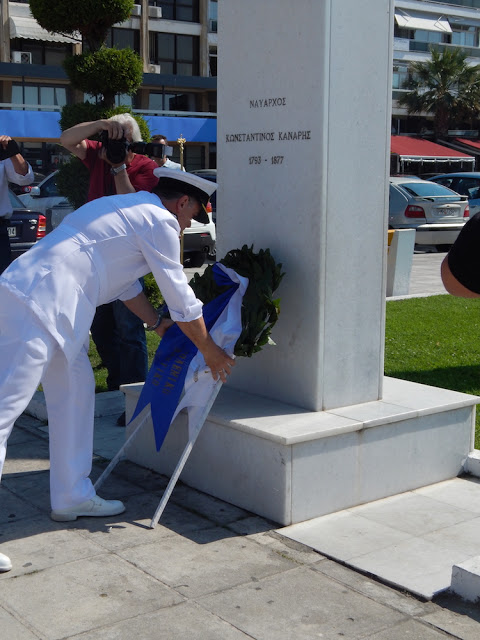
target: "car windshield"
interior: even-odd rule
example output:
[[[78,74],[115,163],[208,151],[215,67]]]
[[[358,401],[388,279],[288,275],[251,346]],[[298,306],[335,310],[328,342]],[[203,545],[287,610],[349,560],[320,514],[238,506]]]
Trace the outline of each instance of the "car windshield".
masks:
[[[409,183],[402,183],[399,185],[414,196],[425,197],[434,197],[457,196],[451,190],[441,185],[431,182],[413,182]]]
[[[9,200],[10,198],[10,203],[13,209],[22,209],[26,207],[11,190],[8,190]]]

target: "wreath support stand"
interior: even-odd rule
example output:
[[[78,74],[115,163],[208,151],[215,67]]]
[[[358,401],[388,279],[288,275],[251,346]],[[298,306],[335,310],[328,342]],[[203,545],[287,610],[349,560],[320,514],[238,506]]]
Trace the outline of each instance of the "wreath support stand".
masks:
[[[150,528],[155,528],[163,512],[174,489],[180,475],[192,451],[193,447],[223,384],[220,378],[216,383],[204,408],[196,424],[189,431],[189,439],[181,455],[176,467],[164,492],[150,523]],[[125,451],[139,433],[148,420],[151,413],[147,412],[130,436],[125,442],[98,479],[94,485],[95,491],[99,488],[110,474],[118,463],[125,458]]]

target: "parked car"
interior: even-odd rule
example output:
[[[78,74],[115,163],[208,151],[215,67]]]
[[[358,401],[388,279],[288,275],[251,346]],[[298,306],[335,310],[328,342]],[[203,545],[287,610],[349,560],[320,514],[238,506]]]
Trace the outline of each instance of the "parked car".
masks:
[[[60,195],[57,189],[56,180],[57,171],[55,171],[36,186],[32,187],[29,192],[18,196],[25,207],[34,209],[41,212],[45,215],[47,210],[52,208],[58,205],[63,206],[69,206],[68,200],[65,197]]]
[[[208,216],[210,220],[208,224],[202,224],[193,219],[190,227],[185,229],[183,233],[183,265],[189,267],[201,267],[204,263],[207,257],[215,257],[216,228],[213,222],[212,217],[211,207],[207,207]]]
[[[34,172],[34,178],[33,182],[29,185],[23,186],[15,184],[10,182],[8,186],[15,195],[19,195],[29,193],[32,187],[37,185],[45,179],[45,175],[41,173]]]
[[[453,244],[462,228],[469,217],[469,206],[467,197],[436,183],[409,176],[390,177],[389,220],[389,227],[393,229],[409,229],[414,228],[416,232],[416,245],[434,245],[440,250],[447,250]]]
[[[465,195],[468,199],[471,217],[480,211],[480,172],[457,172],[455,173],[445,174],[433,176],[429,180],[447,187],[461,195]]]
[[[45,215],[39,212],[26,209],[18,197],[9,189],[9,196],[13,211],[12,215],[7,224],[7,229],[10,240],[11,250],[13,259],[24,253],[40,239],[46,235],[47,231],[47,223]]]

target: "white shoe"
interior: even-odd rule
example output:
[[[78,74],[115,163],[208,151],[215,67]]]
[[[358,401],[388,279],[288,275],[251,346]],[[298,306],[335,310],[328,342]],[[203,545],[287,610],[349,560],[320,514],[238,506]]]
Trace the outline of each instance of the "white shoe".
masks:
[[[1,553],[0,554],[0,573],[7,572],[11,570],[12,568],[12,564],[9,558],[5,555]]]
[[[87,516],[104,517],[116,515],[125,512],[125,506],[121,501],[115,500],[104,500],[96,494],[93,498],[84,502],[69,508],[54,510],[51,513],[51,518],[56,521],[74,521],[80,516]]]

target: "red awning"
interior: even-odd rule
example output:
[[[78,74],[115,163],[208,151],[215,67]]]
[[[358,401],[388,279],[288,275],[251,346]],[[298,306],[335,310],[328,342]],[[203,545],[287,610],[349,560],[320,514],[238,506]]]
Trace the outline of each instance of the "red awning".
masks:
[[[477,150],[477,149],[480,150],[480,141],[475,141],[471,139],[455,138],[455,141],[464,145],[472,147]]]
[[[444,160],[448,158],[455,160],[469,160],[474,161],[473,157],[461,152],[432,142],[427,140],[414,138],[403,136],[391,135],[391,154],[397,154],[404,159],[415,160],[440,158]],[[480,143],[476,143],[479,147]]]

